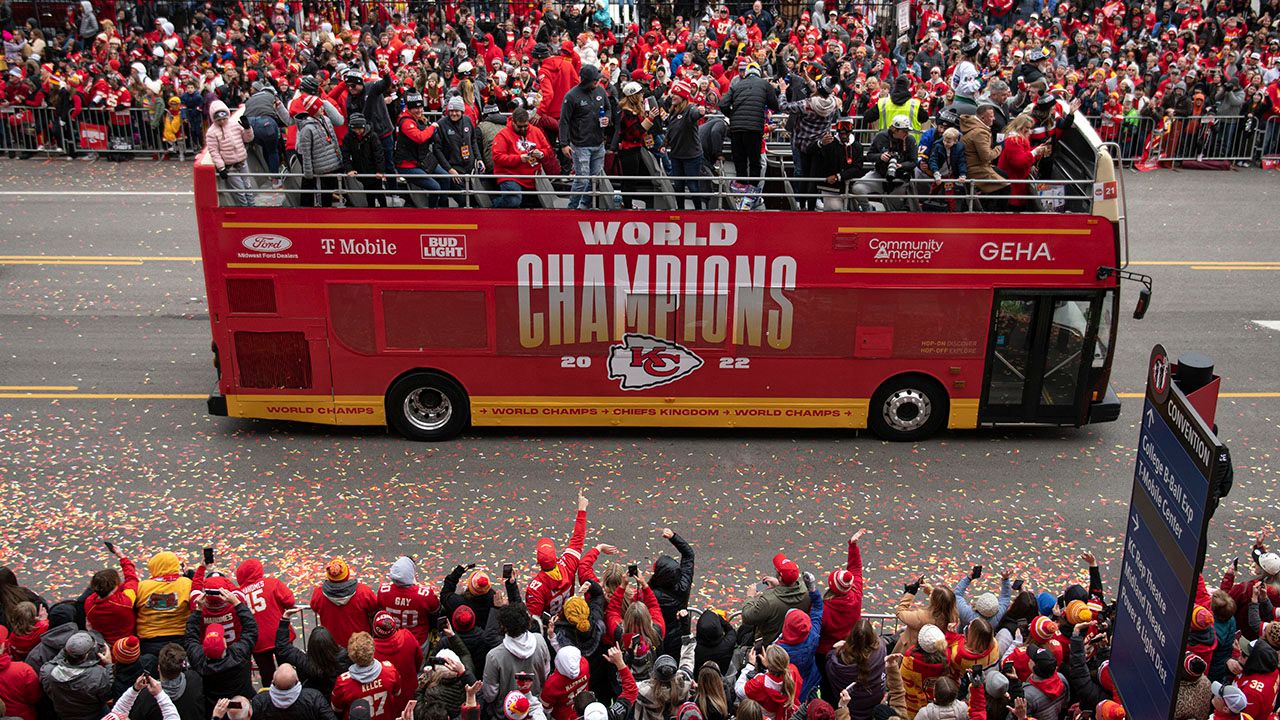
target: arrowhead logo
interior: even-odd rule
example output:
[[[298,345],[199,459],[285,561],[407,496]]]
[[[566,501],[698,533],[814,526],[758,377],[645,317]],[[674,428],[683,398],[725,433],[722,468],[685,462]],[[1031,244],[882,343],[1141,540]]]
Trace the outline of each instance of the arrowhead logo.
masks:
[[[670,383],[691,373],[703,365],[703,360],[697,355],[679,344],[644,334],[629,333],[624,335],[622,344],[610,346],[608,362],[608,378],[620,380],[620,388],[624,390],[640,390]]]

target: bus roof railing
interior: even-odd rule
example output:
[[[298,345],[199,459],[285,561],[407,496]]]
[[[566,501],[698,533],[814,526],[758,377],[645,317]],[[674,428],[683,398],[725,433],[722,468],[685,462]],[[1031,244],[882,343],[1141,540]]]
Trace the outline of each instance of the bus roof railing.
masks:
[[[520,193],[539,199],[548,210],[556,200],[579,194],[618,209],[634,199],[655,202],[654,210],[678,210],[693,192],[687,188],[677,196],[672,186],[678,181],[699,183],[700,193],[712,209],[801,210],[799,199],[843,199],[850,210],[883,208],[910,211],[971,212],[1004,210],[1006,200],[1023,200],[1022,212],[1051,214],[1091,212],[1093,199],[1093,180],[1051,179],[945,179],[940,183],[925,177],[903,181],[893,192],[879,192],[869,185],[859,189],[862,178],[851,179],[834,189],[822,177],[767,176],[759,179],[734,176],[593,175],[590,189],[579,192],[570,188],[581,176],[539,174],[527,177],[535,180],[534,188],[522,188]],[[332,191],[346,198],[361,198],[370,194],[406,197],[405,207],[436,197],[449,198],[464,207],[486,207],[493,198],[511,194],[497,187],[499,178],[510,179],[512,175],[472,174],[453,176],[442,174],[333,174],[321,176],[337,180],[337,190],[324,190],[299,187],[302,174],[230,173],[250,180],[250,188],[234,188],[219,179],[218,194],[222,205],[279,207],[292,205],[304,195]],[[412,185],[426,177],[439,183],[459,178],[465,186],[428,189]],[[1007,186],[1002,194],[982,193],[978,186],[996,183]],[[364,187],[365,180],[386,181],[384,188]],[[283,178],[284,183],[278,188],[269,181]],[[785,207],[763,207],[770,200]],[[983,208],[983,202],[996,209]],[[247,197],[251,202],[236,202]]]

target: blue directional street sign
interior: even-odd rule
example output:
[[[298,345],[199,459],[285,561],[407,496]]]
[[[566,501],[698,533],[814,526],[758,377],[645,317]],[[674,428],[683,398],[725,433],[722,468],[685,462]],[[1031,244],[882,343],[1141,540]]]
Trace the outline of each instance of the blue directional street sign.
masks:
[[[1173,713],[1176,683],[1198,577],[1203,567],[1203,539],[1207,525],[1207,505],[1214,468],[1222,445],[1172,380],[1171,363],[1162,345],[1156,345],[1151,354],[1121,571],[1110,668],[1130,720],[1169,720]]]

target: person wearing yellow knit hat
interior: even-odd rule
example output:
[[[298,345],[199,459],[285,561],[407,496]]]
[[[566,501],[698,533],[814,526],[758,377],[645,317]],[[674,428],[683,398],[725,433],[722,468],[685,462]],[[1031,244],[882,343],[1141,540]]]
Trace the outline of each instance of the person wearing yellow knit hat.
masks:
[[[320,625],[329,630],[338,646],[345,647],[353,634],[359,632],[369,632],[371,628],[371,618],[380,608],[377,598],[372,589],[354,579],[347,563],[342,558],[334,558],[325,566],[325,580],[314,589],[309,604],[318,617]]]

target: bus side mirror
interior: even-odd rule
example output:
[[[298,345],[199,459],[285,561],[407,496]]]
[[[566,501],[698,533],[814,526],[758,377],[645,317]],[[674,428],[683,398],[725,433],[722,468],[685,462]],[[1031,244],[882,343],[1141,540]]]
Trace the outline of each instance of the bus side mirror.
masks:
[[[1144,287],[1139,289],[1139,294],[1137,303],[1132,317],[1137,320],[1141,320],[1145,315],[1150,304],[1152,292],[1149,288]]]

